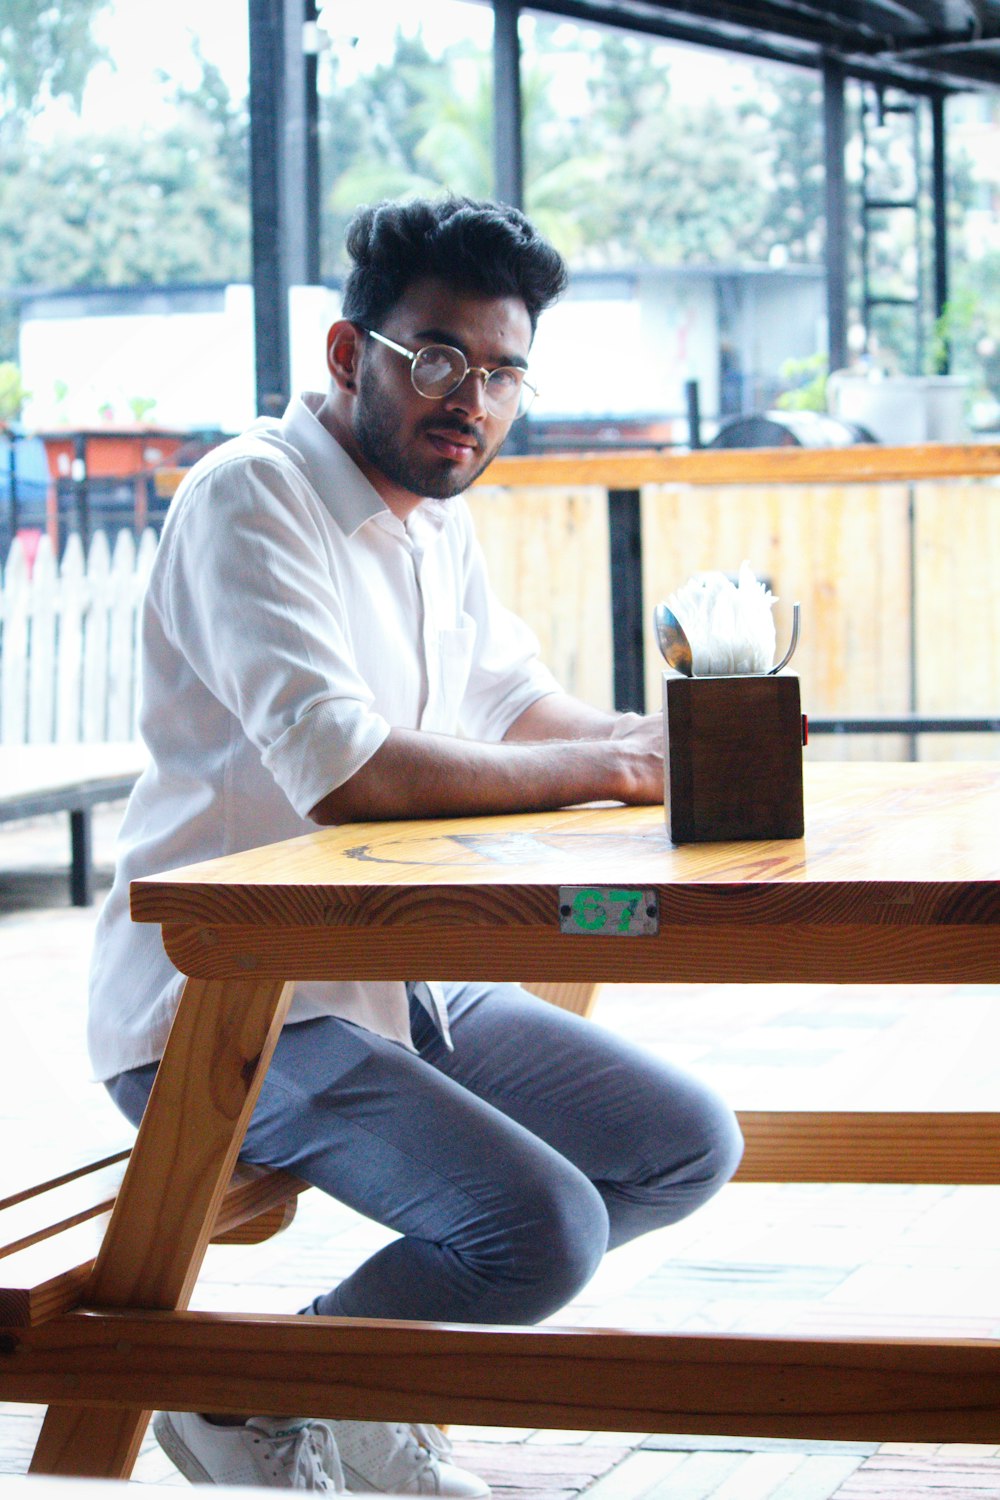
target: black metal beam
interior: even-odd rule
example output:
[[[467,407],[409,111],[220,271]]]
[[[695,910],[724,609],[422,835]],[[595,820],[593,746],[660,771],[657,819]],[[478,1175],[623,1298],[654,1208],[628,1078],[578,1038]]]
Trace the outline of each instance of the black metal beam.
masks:
[[[935,716],[913,713],[894,716],[837,716],[808,718],[809,735],[891,734],[956,733],[1000,733],[1000,716]]]
[[[494,101],[493,124],[494,197],[521,210],[524,205],[524,182],[519,38],[518,29],[520,6],[517,0],[493,0],[494,20],[493,52]]]
[[[648,4],[634,8],[615,0],[533,0],[532,11],[563,16],[588,24],[608,26],[634,34],[643,34],[798,66],[821,68],[824,54],[839,58],[847,74],[881,86],[902,86],[915,93],[932,93],[941,89],[970,87],[997,82],[997,64],[971,62],[967,56],[951,67],[938,49],[944,67],[936,74],[928,58],[912,64],[892,50],[874,51],[871,40],[866,48],[856,34],[838,32],[829,27],[812,35],[795,34],[776,26],[769,30],[759,12],[754,15],[755,31],[749,21],[737,27],[731,17],[721,19],[718,7],[687,5],[683,8]],[[827,18],[837,14],[828,7]]]
[[[931,98],[932,130],[932,203],[933,225],[933,300],[935,319],[940,319],[948,300],[949,277],[947,229],[946,136],[944,113],[946,100],[940,93]],[[938,355],[939,373],[947,373],[950,366],[950,353],[946,344]]]
[[[290,286],[319,282],[319,187],[318,112],[315,50],[305,50],[306,28],[317,19],[315,0],[249,0],[251,127],[250,131],[252,232],[257,413],[266,414],[282,412],[291,394],[288,305]]]
[[[641,499],[639,490],[608,490],[610,572],[611,576],[612,633],[614,665],[614,707],[619,712],[643,712],[645,704],[642,575]]]
[[[829,370],[833,371],[845,367],[848,359],[847,336],[847,216],[845,158],[845,72],[841,61],[827,57],[822,68],[824,137],[826,222],[825,253],[827,273],[827,310]]]
[[[257,413],[262,414],[280,411],[288,398],[290,379],[287,283],[282,247],[282,211],[284,180],[285,0],[249,0],[250,76],[250,175],[252,226],[252,259]]]
[[[316,8],[315,0],[284,0],[284,117],[282,123],[282,148],[284,155],[282,195],[283,252],[288,285],[316,284],[319,280],[319,173]],[[307,26],[311,45],[307,52],[305,43]]]

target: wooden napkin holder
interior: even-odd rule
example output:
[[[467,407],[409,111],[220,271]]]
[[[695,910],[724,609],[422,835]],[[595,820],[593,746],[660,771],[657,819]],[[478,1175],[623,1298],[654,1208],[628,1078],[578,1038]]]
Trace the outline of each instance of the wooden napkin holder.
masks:
[[[802,755],[805,733],[798,677],[793,674],[691,678],[663,672],[665,811],[668,834],[674,843],[801,838],[804,832]]]

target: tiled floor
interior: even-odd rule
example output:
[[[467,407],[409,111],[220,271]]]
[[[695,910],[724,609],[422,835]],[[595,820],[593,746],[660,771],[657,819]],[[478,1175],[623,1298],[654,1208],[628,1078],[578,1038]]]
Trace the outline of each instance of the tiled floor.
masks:
[[[692,1219],[612,1254],[582,1296],[559,1316],[559,1323],[657,1329],[904,1334],[929,1331],[956,1337],[1000,1337],[1000,1190],[986,1188],[733,1185]],[[1000,993],[989,989],[647,987],[606,989],[597,1018],[684,1062],[717,1084],[738,1107],[887,1107],[989,1109],[999,1107]],[[967,1500],[1000,1494],[1000,1413],[997,1447],[784,1442],[662,1435],[461,1428],[454,1432],[461,1460],[488,1478],[500,1500],[567,1500],[584,1491],[590,1500]],[[65,818],[0,829],[0,1139],[0,1189],[37,1177],[67,1136],[91,1148],[118,1145],[128,1134],[101,1090],[87,1083],[84,1053],[85,974],[94,913],[70,908],[60,867],[67,857]],[[213,1247],[197,1292],[198,1307],[291,1310],[386,1240],[382,1229],[311,1193],[287,1233],[256,1248]],[[0,1474],[24,1472],[40,1417],[34,1410],[0,1405]],[[153,1442],[146,1441],[134,1475],[139,1483],[184,1483]],[[107,871],[116,812],[98,819],[97,857]]]

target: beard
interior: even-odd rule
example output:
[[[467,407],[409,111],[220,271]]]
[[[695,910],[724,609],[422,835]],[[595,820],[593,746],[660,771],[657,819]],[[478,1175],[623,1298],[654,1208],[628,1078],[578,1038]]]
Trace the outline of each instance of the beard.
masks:
[[[393,411],[394,403],[372,370],[363,368],[359,381],[353,424],[353,435],[364,458],[393,484],[423,498],[447,499],[466,490],[493,459],[503,440],[504,434],[487,448],[477,427],[440,411],[440,403],[426,403],[430,410],[427,418],[417,424],[408,435]],[[412,451],[419,433],[428,427],[476,441],[479,449],[478,460],[471,469],[462,468],[461,472],[446,459],[429,453],[424,458]]]

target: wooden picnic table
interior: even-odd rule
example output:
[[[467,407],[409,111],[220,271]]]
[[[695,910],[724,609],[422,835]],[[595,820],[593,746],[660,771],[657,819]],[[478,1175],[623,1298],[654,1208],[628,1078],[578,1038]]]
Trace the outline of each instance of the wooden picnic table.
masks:
[[[133,917],[161,924],[168,953],[190,978],[82,1309],[28,1330],[2,1368],[12,1399],[52,1402],[33,1467],[48,1472],[127,1475],[151,1406],[237,1411],[306,1411],[309,1415],[587,1428],[866,1440],[1000,1442],[1000,1341],[929,1338],[712,1336],[569,1329],[513,1329],[183,1312],[296,979],[433,975],[557,980],[935,983],[1000,982],[1000,767],[988,764],[842,764],[806,766],[806,836],[800,840],[673,847],[665,836],[662,808],[584,807],[547,814],[344,826],[134,883]],[[744,1115],[750,1177],[795,1181],[1000,1182],[1000,1114],[763,1114]]]

